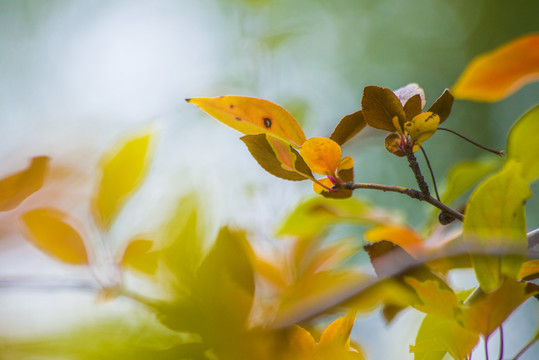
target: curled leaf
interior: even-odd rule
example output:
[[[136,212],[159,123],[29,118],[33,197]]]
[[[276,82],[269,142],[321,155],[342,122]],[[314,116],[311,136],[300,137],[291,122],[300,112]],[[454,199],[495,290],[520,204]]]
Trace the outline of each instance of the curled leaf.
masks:
[[[223,96],[214,98],[197,98],[187,99],[188,102],[198,106],[212,117],[237,130],[246,135],[268,133],[290,142],[296,147],[301,146],[306,139],[302,129],[292,115],[280,106],[269,101],[257,98],[238,96]]]
[[[476,57],[466,68],[457,81],[452,90],[456,98],[478,101],[491,102],[498,101],[510,95],[526,84],[539,80],[539,32],[518,38],[507,43],[492,51]]]
[[[7,211],[15,208],[29,196],[41,188],[44,181],[45,174],[48,168],[49,158],[45,156],[33,157],[31,163],[27,169],[15,173],[4,178],[0,179],[0,211]]]
[[[88,256],[84,242],[81,236],[71,223],[73,222],[68,215],[58,210],[51,208],[41,208],[26,212],[22,216],[22,220],[23,232],[28,240],[49,255],[62,261],[70,264],[79,265],[87,265],[89,262]]]
[[[249,151],[262,168],[274,176],[288,180],[297,181],[309,179],[313,178],[312,172],[298,152],[288,143],[280,139],[268,134],[245,135],[241,139],[246,145]]]

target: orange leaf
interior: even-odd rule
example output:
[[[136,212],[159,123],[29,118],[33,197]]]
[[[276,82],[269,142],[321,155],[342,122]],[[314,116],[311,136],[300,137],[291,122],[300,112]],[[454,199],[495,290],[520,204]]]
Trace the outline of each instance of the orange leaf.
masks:
[[[463,72],[452,89],[453,94],[457,98],[477,101],[492,102],[500,100],[510,95],[526,84],[539,80],[539,32],[513,40],[492,51],[476,57]]]
[[[51,208],[42,208],[29,211],[22,215],[22,220],[25,227],[24,232],[27,239],[49,255],[67,263],[76,265],[89,264],[88,255],[82,238],[75,228],[68,223],[73,223],[68,215],[58,210]]]
[[[330,139],[321,137],[316,137],[305,141],[301,148],[300,153],[312,172],[323,175],[330,175],[335,176],[335,173],[340,163],[342,156],[342,152],[340,146],[334,141]]]
[[[49,159],[47,156],[33,157],[30,166],[26,169],[13,174],[0,180],[0,211],[5,211],[10,210],[16,207],[29,196],[41,188],[43,184],[45,173],[48,167]]]
[[[521,280],[525,280],[528,281],[533,280],[539,277],[539,260],[532,260],[523,263],[518,275],[517,278]]]
[[[292,115],[280,106],[266,100],[251,97],[233,96],[223,96],[214,98],[198,98],[186,99],[186,101],[199,107],[211,116],[229,126],[247,135],[266,133],[272,134],[290,142],[296,147],[301,146],[306,139],[302,129]]]
[[[373,243],[378,242],[383,240],[388,241],[401,247],[411,254],[416,254],[424,249],[424,243],[422,237],[414,231],[404,226],[394,225],[381,225],[368,230],[364,235],[365,240]]]

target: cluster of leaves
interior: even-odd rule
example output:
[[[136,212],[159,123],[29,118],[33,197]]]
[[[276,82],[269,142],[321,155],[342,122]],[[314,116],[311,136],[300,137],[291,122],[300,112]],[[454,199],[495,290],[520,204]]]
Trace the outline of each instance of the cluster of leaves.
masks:
[[[462,225],[428,225],[423,234],[397,220],[391,213],[351,196],[354,188],[353,159],[342,154],[341,147],[367,125],[390,132],[385,141],[386,147],[393,154],[410,158],[449,116],[454,97],[446,90],[425,113],[424,92],[414,84],[396,91],[374,86],[365,87],[361,110],[342,118],[330,138],[306,138],[298,124],[286,110],[266,100],[235,96],[188,99],[213,116],[245,134],[242,139],[259,164],[271,174],[289,180],[312,179],[314,191],[323,195],[303,201],[284,221],[276,234],[282,241],[271,252],[257,253],[244,232],[226,227],[221,228],[209,250],[205,245],[208,235],[196,196],[181,198],[175,211],[153,235],[137,235],[116,251],[105,241],[100,242],[121,274],[128,273],[160,288],[152,297],[129,287],[124,276],[96,288],[96,292],[110,300],[123,296],[141,304],[147,315],[133,323],[121,318],[72,331],[53,341],[48,337],[18,343],[5,338],[2,353],[11,358],[43,353],[62,356],[76,350],[78,358],[109,358],[270,359],[366,359],[366,355],[359,344],[349,339],[358,312],[369,312],[381,306],[388,323],[403,309],[412,308],[426,314],[411,349],[416,359],[441,359],[448,354],[455,359],[469,359],[481,336],[486,342],[517,307],[538,293],[539,260],[528,258],[524,203],[532,196],[529,185],[539,179],[539,146],[534,136],[539,130],[539,106],[529,111],[514,125],[508,137],[507,156],[501,168],[483,163],[460,164],[449,174],[452,181],[441,198],[448,206],[480,181],[467,202]],[[101,177],[91,200],[93,222],[104,239],[121,210],[142,183],[152,156],[153,131],[146,131],[122,142],[104,156],[100,166]],[[20,228],[27,239],[54,258],[67,264],[91,267],[100,262],[97,241],[91,241],[71,215],[47,206],[23,211]],[[473,64],[481,70],[467,70],[452,91],[455,97],[488,100],[498,99],[539,73],[536,62],[519,72],[491,68],[507,65],[507,59],[539,48],[537,34],[516,41]],[[0,179],[0,211],[11,211],[44,184],[49,158],[35,157],[27,169]],[[332,225],[350,223],[368,227],[363,239],[376,276],[363,273],[350,266],[349,259],[361,250],[356,237],[326,243],[323,239]],[[473,268],[479,286],[463,291],[455,291],[446,274],[455,268]],[[496,70],[508,75],[504,84],[487,86],[495,94],[488,98],[480,84]],[[318,314],[344,313],[321,332],[315,320]],[[111,337],[110,327],[122,328]],[[530,339],[530,344],[539,339],[539,333]],[[482,97],[473,95],[474,86]],[[312,173],[326,176],[318,180]]]

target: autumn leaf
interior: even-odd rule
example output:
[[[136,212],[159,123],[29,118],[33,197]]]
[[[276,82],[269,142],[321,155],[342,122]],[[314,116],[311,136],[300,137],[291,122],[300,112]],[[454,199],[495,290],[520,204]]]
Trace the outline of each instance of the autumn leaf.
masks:
[[[463,223],[464,239],[474,250],[485,253],[472,255],[472,263],[481,288],[488,292],[496,289],[500,285],[502,273],[516,278],[523,259],[523,255],[527,247],[526,226],[525,220],[524,203],[531,195],[530,189],[527,183],[520,175],[521,169],[518,163],[509,161],[502,170],[485,180],[474,192],[470,198]],[[499,252],[508,252],[508,255],[500,255]]]
[[[29,211],[23,214],[21,219],[24,233],[26,238],[39,248],[49,255],[66,263],[76,265],[88,265],[89,261],[87,251],[83,239],[73,225],[74,221],[66,214],[58,210],[50,208],[42,208]]]
[[[330,139],[321,137],[316,137],[305,141],[300,150],[301,155],[313,173],[324,175],[336,175],[336,171],[342,158],[342,152],[340,146],[334,141]]]
[[[330,139],[334,141],[338,144],[342,146],[350,140],[362,130],[367,125],[364,118],[362,110],[359,110],[342,118],[334,130],[330,137]]]
[[[29,196],[41,188],[43,185],[45,174],[48,168],[49,158],[45,156],[41,156],[32,158],[31,163],[26,169],[0,179],[0,211],[7,211],[15,208]]]
[[[527,84],[539,80],[539,33],[534,33],[513,40],[492,51],[476,57],[463,72],[453,87],[452,91],[456,98],[477,101],[491,102],[498,101],[505,98]]]
[[[309,179],[314,179],[311,171],[301,156],[290,144],[271,135],[268,134],[245,135],[241,139],[247,146],[249,151],[262,168],[273,175],[286,180],[299,181]]]
[[[214,98],[198,98],[186,99],[186,101],[197,106],[214,118],[246,135],[263,134],[271,134],[291,143],[295,147],[301,146],[306,139],[302,129],[294,118],[284,108],[269,101],[250,97],[234,96],[223,96]]]
[[[136,135],[119,144],[113,149],[104,155],[101,162],[102,173],[100,182],[93,196],[93,214],[96,221],[102,228],[109,229],[116,216],[129,198],[141,184],[147,172],[150,161],[151,149],[151,143],[153,135],[153,131],[146,131],[141,134]]]

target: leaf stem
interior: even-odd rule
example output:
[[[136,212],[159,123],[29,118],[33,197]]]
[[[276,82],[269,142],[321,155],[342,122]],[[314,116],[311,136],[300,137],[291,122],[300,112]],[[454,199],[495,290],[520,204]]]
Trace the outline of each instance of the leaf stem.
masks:
[[[430,172],[437,200],[441,201],[440,200],[440,197],[438,191],[436,182],[433,170],[430,164],[430,162],[426,153],[426,152],[422,146],[420,146],[420,148],[423,154]]]
[[[498,155],[501,156],[505,155],[505,151],[504,150],[498,151],[483,146],[460,134],[459,133],[447,128],[438,127],[438,130],[441,130],[446,131],[458,136],[468,142],[482,149]]]
[[[362,189],[367,189],[380,190],[386,192],[393,192],[400,193],[421,201],[425,201],[438,208],[443,211],[448,213],[458,220],[463,221],[464,215],[453,209],[447,206],[436,199],[429,195],[425,196],[423,192],[413,189],[399,186],[387,185],[368,183],[356,183],[350,182],[342,185],[343,188],[351,190]]]

